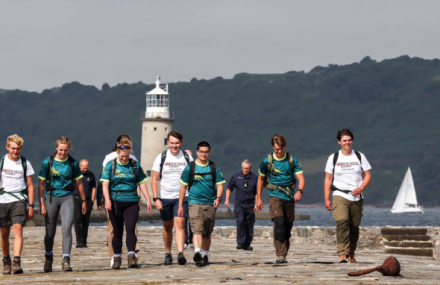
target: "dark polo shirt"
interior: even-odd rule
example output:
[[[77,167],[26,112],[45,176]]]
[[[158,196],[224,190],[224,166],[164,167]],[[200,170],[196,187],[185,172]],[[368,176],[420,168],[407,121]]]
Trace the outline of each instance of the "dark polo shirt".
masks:
[[[236,190],[235,195],[235,204],[246,203],[254,203],[256,194],[256,188],[258,180],[258,176],[251,172],[246,176],[241,172],[234,174],[231,178],[229,182],[228,189],[232,191]]]
[[[92,189],[95,188],[96,188],[96,182],[95,175],[90,171],[85,172],[87,173],[83,173],[83,177],[81,178],[84,190],[85,196],[86,198],[91,199]],[[76,196],[80,197],[79,193],[77,189],[75,189],[75,190],[73,193],[74,196]]]

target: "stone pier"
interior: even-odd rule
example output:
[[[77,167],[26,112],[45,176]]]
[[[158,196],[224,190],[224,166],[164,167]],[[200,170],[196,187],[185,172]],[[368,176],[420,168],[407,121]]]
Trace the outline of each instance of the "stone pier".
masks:
[[[106,227],[91,227],[89,233],[88,248],[72,248],[72,262],[73,272],[65,273],[61,272],[61,229],[58,228],[54,250],[54,273],[43,273],[44,253],[43,239],[45,232],[44,227],[29,227],[24,229],[24,247],[22,261],[23,275],[6,275],[0,276],[2,284],[161,284],[165,283],[180,284],[293,284],[440,284],[440,261],[430,257],[402,255],[395,255],[402,265],[401,277],[386,277],[377,272],[359,277],[347,277],[348,272],[375,267],[382,264],[389,253],[384,252],[384,243],[380,228],[370,227],[361,228],[361,235],[357,254],[358,264],[337,264],[334,227],[294,227],[292,231],[292,243],[286,264],[280,265],[274,264],[275,258],[271,227],[256,227],[252,251],[236,250],[235,227],[216,227],[213,235],[212,246],[209,255],[212,264],[207,267],[197,268],[192,260],[193,249],[184,250],[189,263],[183,266],[175,264],[168,266],[163,266],[164,253],[161,227],[140,227],[138,238],[142,250],[138,253],[140,269],[126,269],[126,258],[123,259],[123,266],[121,270],[110,270],[110,258],[106,251],[107,233]],[[173,244],[172,254],[176,260],[177,252]]]

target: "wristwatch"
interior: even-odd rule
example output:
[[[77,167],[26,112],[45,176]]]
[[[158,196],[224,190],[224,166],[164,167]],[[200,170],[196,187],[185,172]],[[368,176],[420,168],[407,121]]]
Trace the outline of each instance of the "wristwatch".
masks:
[[[220,200],[219,202],[221,202],[221,199],[223,197],[218,197],[216,198]]]
[[[35,207],[34,204],[29,204],[29,208],[30,207],[34,208]]]
[[[155,197],[153,197],[153,201],[155,202],[161,198]]]
[[[302,196],[303,194],[303,190],[299,189],[296,191],[301,192]]]

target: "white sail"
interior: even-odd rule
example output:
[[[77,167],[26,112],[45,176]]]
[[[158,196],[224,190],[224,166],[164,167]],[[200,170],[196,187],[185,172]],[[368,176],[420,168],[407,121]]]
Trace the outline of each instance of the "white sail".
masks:
[[[397,196],[395,201],[391,210],[392,213],[423,213],[422,207],[418,205],[416,195],[414,184],[410,168],[408,169],[403,180]]]

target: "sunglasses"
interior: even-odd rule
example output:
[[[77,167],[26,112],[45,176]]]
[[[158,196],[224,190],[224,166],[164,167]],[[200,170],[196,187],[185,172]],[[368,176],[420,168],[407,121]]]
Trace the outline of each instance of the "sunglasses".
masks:
[[[126,149],[130,150],[132,148],[129,146],[119,146],[118,149]]]

